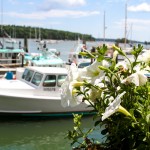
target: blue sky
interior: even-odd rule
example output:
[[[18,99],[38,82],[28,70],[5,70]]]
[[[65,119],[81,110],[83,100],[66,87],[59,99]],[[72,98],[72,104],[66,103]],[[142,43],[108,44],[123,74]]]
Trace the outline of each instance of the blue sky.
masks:
[[[126,34],[128,39],[143,41],[150,41],[150,0],[0,0],[1,4],[1,12],[3,12],[1,19],[1,24],[21,25],[37,27],[41,27],[45,28],[62,30],[81,33],[86,34],[90,34],[95,37],[102,38],[104,37],[104,11],[105,13],[105,27],[106,25],[105,34],[105,38],[121,38],[125,37],[125,7],[127,3],[127,30]]]

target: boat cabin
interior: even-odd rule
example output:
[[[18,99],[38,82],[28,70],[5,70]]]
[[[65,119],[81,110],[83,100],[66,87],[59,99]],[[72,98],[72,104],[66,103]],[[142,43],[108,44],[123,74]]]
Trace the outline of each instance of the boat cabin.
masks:
[[[29,66],[31,67],[26,67],[22,75],[21,80],[33,87],[37,89],[39,89],[43,91],[49,91],[53,92],[58,91],[62,84],[64,82],[67,75],[67,70],[66,68],[52,67],[33,67]]]
[[[54,55],[49,55],[45,56],[45,55],[38,53],[39,54],[35,53],[28,54],[26,52],[24,59],[25,59],[25,63],[29,66],[45,67],[65,67],[65,63],[61,58],[53,56]]]
[[[0,49],[0,61],[1,67],[12,67],[21,66],[23,57],[24,56],[20,55],[21,53],[24,54],[24,50],[22,49]]]
[[[17,42],[14,38],[13,40],[10,36],[7,36],[7,38],[4,38],[0,39],[0,68],[5,68],[9,67],[11,68],[15,67],[19,67],[23,65],[24,57],[23,59],[25,51],[23,49],[21,45],[21,41]]]

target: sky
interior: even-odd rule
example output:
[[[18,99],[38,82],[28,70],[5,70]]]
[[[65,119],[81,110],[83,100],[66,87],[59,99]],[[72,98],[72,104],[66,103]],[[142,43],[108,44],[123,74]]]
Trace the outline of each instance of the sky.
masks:
[[[35,27],[52,29],[61,30],[80,33],[85,34],[89,34],[96,38],[111,38],[115,39],[119,38],[123,38],[125,37],[131,40],[135,40],[144,42],[145,41],[150,41],[150,0],[0,0],[0,11],[1,17],[0,24],[7,25],[13,25],[30,26]]]

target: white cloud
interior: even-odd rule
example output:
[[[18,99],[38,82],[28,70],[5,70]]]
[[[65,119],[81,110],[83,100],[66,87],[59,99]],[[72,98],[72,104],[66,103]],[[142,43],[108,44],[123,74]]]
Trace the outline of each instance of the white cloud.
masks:
[[[124,2],[126,0],[107,0],[108,3],[117,3]]]
[[[134,6],[129,6],[128,9],[130,11],[135,11],[133,12],[140,11],[150,12],[150,4],[146,3],[142,3],[142,4]]]
[[[131,34],[135,35],[134,36],[133,40],[134,39],[144,41],[142,40],[149,39],[146,37],[148,37],[150,33],[149,30],[150,22],[150,18],[149,20],[143,19],[136,19],[130,18],[129,20],[128,18],[127,25],[127,38],[130,38]],[[122,31],[122,35],[124,34],[125,28],[125,23],[124,19],[119,22],[115,22],[116,26],[115,24],[115,28],[121,31]],[[141,35],[141,36],[138,35],[142,34]]]
[[[16,18],[30,19],[39,20],[43,20],[48,18],[63,17],[72,17],[77,18],[89,16],[93,15],[97,15],[100,13],[97,11],[80,11],[64,10],[51,10],[49,11],[45,12],[47,13],[43,12],[39,12],[27,13],[19,13],[13,12],[5,13],[8,15],[15,18],[18,17]]]
[[[60,3],[66,5],[64,4],[68,4],[70,6],[82,6],[86,4],[86,1],[84,0],[69,0],[61,1],[63,0],[58,0]]]
[[[45,0],[41,6],[39,7],[44,10],[56,9],[66,7],[64,8],[69,7],[75,7],[82,6],[86,4],[86,1],[84,0]]]
[[[35,5],[35,3],[33,2],[28,2],[27,4],[31,5]]]
[[[136,24],[138,24],[150,26],[150,20],[144,19],[128,19],[128,22]]]
[[[130,26],[132,25],[130,24],[134,24],[134,26],[141,26],[141,28],[145,28],[150,26],[150,20],[144,19],[138,19],[128,18],[127,23],[128,28]],[[125,21],[123,18],[120,22],[116,22],[114,23],[118,25],[115,27],[121,26],[119,27],[124,27],[125,25]]]
[[[12,4],[18,4],[17,0],[10,0],[8,1]]]

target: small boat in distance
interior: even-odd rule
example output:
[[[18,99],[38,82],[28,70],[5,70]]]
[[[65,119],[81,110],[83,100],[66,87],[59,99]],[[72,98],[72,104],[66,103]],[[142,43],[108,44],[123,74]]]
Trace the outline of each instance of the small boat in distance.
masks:
[[[0,113],[13,114],[46,114],[57,115],[77,113],[84,113],[88,112],[92,109],[90,108],[89,108],[87,104],[83,103],[82,103],[75,107],[70,107],[64,108],[61,104],[60,89],[63,82],[64,82],[68,72],[66,68],[54,67],[33,67],[29,66],[31,67],[22,68],[18,68],[16,76],[16,80],[11,80],[1,79],[0,82]]]
[[[91,64],[91,59],[84,56],[80,55],[80,52],[88,51],[86,45],[86,43],[81,41],[79,37],[76,45],[75,48],[76,49],[74,49],[69,53],[68,64],[74,63],[79,67],[77,68],[82,68],[87,66]]]
[[[43,41],[37,41],[39,42],[35,41],[39,44],[37,46],[38,52],[36,53],[25,53],[24,58],[25,63],[24,61],[25,65],[26,63],[31,66],[48,67],[65,67],[65,61],[63,61],[60,57],[60,53],[57,49],[51,48],[47,48],[47,44],[46,41],[42,40]]]

